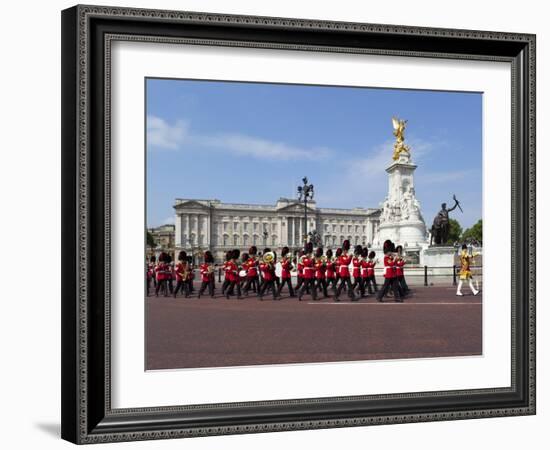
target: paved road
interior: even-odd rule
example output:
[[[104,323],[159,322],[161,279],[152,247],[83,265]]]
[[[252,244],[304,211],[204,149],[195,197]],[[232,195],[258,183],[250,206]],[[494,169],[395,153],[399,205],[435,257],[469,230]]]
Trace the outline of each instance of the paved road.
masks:
[[[146,298],[146,367],[152,369],[234,366],[269,364],[430,357],[446,356],[479,355],[482,351],[482,293],[474,297],[464,289],[465,297],[456,297],[453,287],[414,287],[414,293],[401,304],[388,300],[380,304],[371,296],[358,302],[350,302],[346,299],[337,304],[330,298],[314,302],[307,296],[300,302],[295,298],[284,298],[279,302],[267,297],[261,302],[255,297],[228,300],[220,296],[216,298],[150,297]]]

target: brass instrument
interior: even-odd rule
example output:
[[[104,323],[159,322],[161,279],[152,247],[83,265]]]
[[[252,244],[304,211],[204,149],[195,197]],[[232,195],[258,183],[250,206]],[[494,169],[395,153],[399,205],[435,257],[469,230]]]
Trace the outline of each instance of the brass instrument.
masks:
[[[267,264],[271,264],[273,263],[275,259],[275,255],[274,252],[266,252],[262,257],[263,262]]]

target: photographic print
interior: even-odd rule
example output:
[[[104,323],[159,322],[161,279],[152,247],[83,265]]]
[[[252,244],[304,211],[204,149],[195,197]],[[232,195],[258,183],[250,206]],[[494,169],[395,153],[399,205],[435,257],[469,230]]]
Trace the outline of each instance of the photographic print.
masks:
[[[176,79],[146,78],[146,241],[145,246],[146,370],[469,356],[482,355],[483,242],[482,231],[482,93]]]

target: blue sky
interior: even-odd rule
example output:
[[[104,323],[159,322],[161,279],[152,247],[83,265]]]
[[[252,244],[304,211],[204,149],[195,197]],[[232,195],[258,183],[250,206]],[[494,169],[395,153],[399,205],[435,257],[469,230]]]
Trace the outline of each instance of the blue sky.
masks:
[[[475,223],[482,215],[482,94],[450,92],[204,81],[147,79],[147,227],[173,222],[174,198],[215,198],[224,202],[274,204],[279,197],[295,197],[296,188],[305,174],[315,186],[317,207],[378,207],[387,193],[387,176],[385,169],[391,162],[393,140],[391,116],[408,120],[404,141],[410,146],[413,162],[418,165],[415,174],[416,193],[428,227],[443,201],[451,205],[453,193],[462,203],[464,214],[456,210],[450,214],[465,228]]]

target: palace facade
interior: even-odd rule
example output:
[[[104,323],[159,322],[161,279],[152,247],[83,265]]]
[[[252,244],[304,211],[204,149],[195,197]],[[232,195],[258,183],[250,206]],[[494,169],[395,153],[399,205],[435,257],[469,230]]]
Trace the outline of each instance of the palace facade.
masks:
[[[221,261],[226,251],[237,248],[246,253],[251,245],[256,245],[261,252],[266,246],[280,253],[282,247],[287,246],[293,250],[302,248],[304,243],[305,219],[304,205],[297,200],[281,198],[273,205],[223,203],[219,200],[185,199],[176,199],[174,207],[175,211],[175,244],[176,252],[182,249],[195,254],[208,250],[212,251],[217,261]],[[380,222],[380,208],[357,208],[349,209],[327,208],[317,208],[315,202],[311,200],[308,204],[307,219],[307,232],[317,231],[324,248],[338,248],[345,239],[349,239],[352,244],[371,245],[378,233]]]

